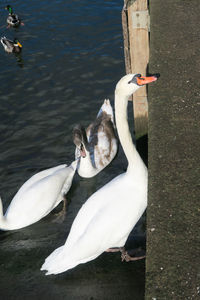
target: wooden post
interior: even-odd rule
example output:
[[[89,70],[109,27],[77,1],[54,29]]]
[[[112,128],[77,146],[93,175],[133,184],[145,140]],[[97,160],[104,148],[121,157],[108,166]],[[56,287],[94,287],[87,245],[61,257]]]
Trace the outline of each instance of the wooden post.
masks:
[[[144,76],[146,75],[149,58],[149,18],[148,5],[147,0],[125,0],[124,8],[122,14],[122,19],[124,38],[124,47],[126,67],[126,73],[140,73]],[[133,96],[134,125],[136,137],[139,137],[147,133],[148,129],[148,111],[147,94],[147,90],[146,86],[142,86]]]

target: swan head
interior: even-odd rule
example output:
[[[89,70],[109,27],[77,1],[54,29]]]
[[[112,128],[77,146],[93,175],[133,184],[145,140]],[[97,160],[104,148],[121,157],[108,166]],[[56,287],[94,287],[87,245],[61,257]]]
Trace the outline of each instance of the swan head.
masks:
[[[85,130],[83,126],[79,125],[78,125],[74,127],[73,132],[73,141],[76,147],[78,153],[78,157],[80,157],[80,156],[84,158],[86,157],[87,143],[87,138]]]
[[[153,75],[144,77],[145,76],[141,76],[141,74],[128,74],[126,75],[120,79],[116,86],[115,93],[118,93],[123,95],[127,97],[131,96],[132,94],[142,86],[157,80],[160,75],[158,74]]]

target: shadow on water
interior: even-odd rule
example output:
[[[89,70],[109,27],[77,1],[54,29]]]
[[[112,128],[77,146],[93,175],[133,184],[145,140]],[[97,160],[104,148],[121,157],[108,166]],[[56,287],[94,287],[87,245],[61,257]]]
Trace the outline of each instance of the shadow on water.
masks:
[[[138,139],[137,138],[136,146],[137,150],[140,154],[140,155],[142,158],[146,166],[148,167],[148,136],[147,134],[143,136]]]

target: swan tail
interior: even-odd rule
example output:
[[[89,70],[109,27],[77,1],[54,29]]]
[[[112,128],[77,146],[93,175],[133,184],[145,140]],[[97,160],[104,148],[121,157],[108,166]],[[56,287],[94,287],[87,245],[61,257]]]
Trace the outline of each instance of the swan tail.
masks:
[[[68,269],[73,268],[73,265],[68,262],[69,260],[68,258],[66,262],[66,253],[65,255],[63,254],[64,246],[61,246],[52,252],[45,260],[45,261],[40,270],[43,271],[47,271],[45,275],[48,275],[61,273],[68,270]]]
[[[73,257],[73,250],[71,253],[68,249],[68,251],[66,251],[65,245],[63,245],[52,252],[46,259],[40,270],[43,271],[47,271],[45,275],[59,274],[75,267],[80,264],[85,263],[94,259],[102,253],[97,253],[89,257],[81,258],[77,258]]]
[[[113,116],[113,111],[112,107],[110,103],[110,100],[109,99],[105,99],[103,104],[102,107],[102,111],[106,112],[107,114]]]
[[[101,107],[98,113],[97,117],[101,117],[100,116],[103,112],[110,116],[112,122],[113,122],[114,116],[112,107],[110,103],[110,100],[109,99],[105,99],[104,102]]]

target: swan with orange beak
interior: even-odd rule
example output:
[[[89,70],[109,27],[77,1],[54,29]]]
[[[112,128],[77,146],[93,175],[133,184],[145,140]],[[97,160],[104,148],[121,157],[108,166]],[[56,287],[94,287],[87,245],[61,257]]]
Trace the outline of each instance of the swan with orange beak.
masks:
[[[124,248],[127,239],[130,233],[143,214],[147,206],[147,198],[148,176],[147,168],[136,149],[131,136],[127,115],[128,100],[131,95],[143,85],[157,80],[158,75],[143,77],[139,74],[128,74],[120,79],[115,88],[115,112],[116,126],[120,142],[128,162],[127,170],[113,179],[91,195],[80,209],[73,223],[67,238],[64,244],[52,252],[46,259],[40,270],[47,270],[46,275],[62,273],[79,265],[90,261],[96,258],[105,251],[109,251],[115,248],[122,252],[122,259],[128,261],[137,259],[135,257],[131,258]],[[138,259],[143,258],[143,256],[137,258]]]

